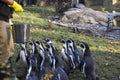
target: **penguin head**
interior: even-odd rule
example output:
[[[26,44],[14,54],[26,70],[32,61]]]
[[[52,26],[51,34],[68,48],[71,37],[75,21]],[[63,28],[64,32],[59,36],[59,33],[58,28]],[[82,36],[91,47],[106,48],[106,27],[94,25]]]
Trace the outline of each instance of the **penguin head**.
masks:
[[[83,51],[84,55],[90,55],[91,54],[89,48],[88,44],[85,42],[81,42],[76,45],[79,45],[82,49],[83,47]]]
[[[21,43],[20,46],[21,48],[26,49],[26,44],[25,43]]]
[[[29,40],[28,43],[28,44],[32,46],[33,44],[34,46],[34,41],[33,40]]]
[[[64,39],[60,39],[60,42],[64,44],[66,43],[66,40]]]
[[[34,41],[33,40],[29,40],[28,43],[28,44],[32,50],[33,48],[34,50],[35,46]]]
[[[52,52],[50,53],[54,53],[53,54],[57,52],[55,51],[58,51],[56,47],[53,43],[46,43],[46,47]]]
[[[61,39],[60,41],[63,45],[63,48],[66,49],[67,49],[67,41],[65,39]]]
[[[76,45],[78,45],[82,48],[89,49],[89,47],[87,43],[85,42],[81,42]]]
[[[51,56],[52,54],[53,56],[53,51],[54,49],[51,43],[48,44],[47,42],[46,47],[48,50]]]
[[[51,46],[52,45],[47,43],[45,44],[47,48],[48,50]]]
[[[39,40],[35,40],[35,43],[39,45],[41,44],[41,41]]]
[[[30,49],[31,51],[29,52],[33,54],[35,51],[35,46],[36,48],[34,41],[33,40],[29,40],[28,43],[30,45]]]
[[[36,46],[40,47],[38,48],[44,51],[44,47],[41,41],[40,40],[36,40],[34,41],[36,45]]]
[[[52,40],[51,42],[50,38],[45,37],[42,39],[46,42],[44,43],[52,43]]]
[[[70,38],[71,39],[67,39],[67,42],[70,43],[74,43],[74,40]]]
[[[72,48],[73,51],[75,47],[75,43],[73,39],[68,39],[67,42],[68,43],[70,48]]]

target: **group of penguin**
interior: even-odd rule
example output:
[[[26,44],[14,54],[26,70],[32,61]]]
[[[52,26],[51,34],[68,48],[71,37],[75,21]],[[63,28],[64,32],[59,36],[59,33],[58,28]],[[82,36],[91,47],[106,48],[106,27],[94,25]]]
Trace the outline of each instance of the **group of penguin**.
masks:
[[[88,45],[86,42],[83,42],[75,43],[76,42],[72,39],[62,39],[58,40],[62,43],[62,48],[60,53],[57,48],[54,44],[50,38],[45,37],[43,40],[45,41],[43,42],[40,40],[30,40],[26,43],[20,43],[21,49],[17,57],[16,56],[16,61],[17,63],[20,59],[25,65],[26,63],[27,69],[25,77],[25,80],[42,80],[43,77],[51,70],[53,73],[53,75],[51,79],[49,80],[70,80],[69,75],[72,72],[76,69],[79,69],[82,74],[83,72],[83,80],[99,80],[97,64],[95,58],[96,57],[93,57]],[[82,52],[78,47],[79,45],[82,49]]]

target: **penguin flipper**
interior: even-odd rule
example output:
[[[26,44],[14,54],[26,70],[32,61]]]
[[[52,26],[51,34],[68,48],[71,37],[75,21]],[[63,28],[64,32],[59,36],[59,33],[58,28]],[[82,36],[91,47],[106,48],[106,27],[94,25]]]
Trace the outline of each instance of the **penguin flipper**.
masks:
[[[79,68],[81,72],[84,64],[84,61],[83,59],[79,65]]]

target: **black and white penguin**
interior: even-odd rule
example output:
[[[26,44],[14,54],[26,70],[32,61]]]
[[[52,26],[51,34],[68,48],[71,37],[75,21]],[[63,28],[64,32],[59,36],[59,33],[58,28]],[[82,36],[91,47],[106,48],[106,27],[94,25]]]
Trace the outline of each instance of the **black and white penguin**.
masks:
[[[44,43],[53,43],[50,38],[46,37],[45,37],[42,39],[46,42]]]
[[[47,53],[50,63],[50,67],[51,65],[53,72],[55,70],[56,64],[55,65],[56,61],[55,56],[54,57],[53,50],[51,44],[46,44],[47,50],[48,53]]]
[[[118,75],[118,80],[120,80],[120,75]]]
[[[51,44],[53,48],[57,50],[56,46],[55,46],[50,38],[45,37],[43,38],[45,42],[45,44]]]
[[[39,73],[40,66],[42,59],[41,55],[39,53],[36,45],[34,40],[31,40],[28,42],[31,48],[30,49],[30,59],[32,63],[32,64],[36,69]]]
[[[20,60],[22,60],[23,63],[27,65],[25,66],[28,66],[28,55],[29,55],[27,50],[26,45],[25,43],[21,43],[20,45],[21,49],[16,59],[16,63],[17,62]]]
[[[74,69],[75,69],[74,57],[70,50],[69,50],[67,41],[65,39],[61,39],[60,41],[63,45],[63,47],[61,51],[63,59],[69,64],[70,64],[70,67]]]
[[[47,65],[50,66],[52,71],[53,71],[53,76],[51,80],[69,80],[67,73],[64,70],[60,65],[58,65],[60,63],[60,61],[57,61],[53,55],[48,54],[48,56],[49,58],[47,58],[48,59],[48,63],[50,61],[50,65]],[[51,44],[46,45],[48,50],[48,51],[52,51],[52,50],[49,49],[49,48],[55,49],[51,47]],[[52,63],[50,59],[52,58]],[[54,51],[53,51],[54,52]],[[52,53],[53,54],[53,53]],[[59,59],[58,60],[59,60]]]
[[[46,38],[46,40],[44,39],[46,42],[46,44],[50,54],[53,55],[54,59],[55,57],[56,62],[56,66],[60,66],[63,67],[63,63],[64,64],[62,59],[58,51],[57,47],[53,44],[52,40],[49,39],[51,38]]]
[[[42,58],[42,60],[40,66],[40,70],[42,70],[45,59],[45,50],[43,45],[41,41],[39,40],[35,40],[35,42],[39,50],[40,51],[38,51],[40,55]]]
[[[81,53],[80,49],[78,49],[73,39],[68,39],[67,42],[69,44],[69,48],[71,52],[74,56],[75,58],[74,59],[76,67],[79,66],[80,62],[81,64],[82,55],[82,51]]]
[[[54,73],[52,79],[53,80],[69,80],[69,78],[65,71],[62,69],[64,68],[58,67],[56,69],[55,67]]]
[[[107,27],[107,31],[111,31],[112,30],[114,26],[113,19],[112,17],[108,17],[108,20],[107,25],[108,23]]]
[[[87,43],[83,42],[80,42],[79,44],[82,49],[83,47],[83,55],[81,65],[82,63],[81,67],[82,65],[82,69],[84,76],[85,80],[99,80],[98,75],[98,71],[96,61],[94,57],[93,57],[91,52]]]
[[[36,46],[38,47],[38,51],[42,59],[40,66],[39,77],[40,80],[44,77],[44,75],[48,73],[51,69],[50,63],[51,65],[52,62],[50,58],[49,60],[49,55],[50,57],[49,52],[44,46],[43,43],[39,40],[35,40]]]
[[[62,50],[61,51],[62,57],[65,62],[69,63],[69,55],[65,52],[67,52],[66,49],[67,49],[67,45],[66,40],[62,39],[60,41],[63,45],[62,46]]]
[[[35,69],[33,67],[32,61],[33,60],[29,59],[28,72],[27,70],[26,80],[39,80],[39,78],[37,74]]]
[[[48,50],[52,60],[51,60],[53,64],[53,69],[55,69],[55,67],[64,67],[63,61],[59,54],[57,50],[53,45],[54,44],[48,43],[50,44],[46,44],[46,46]]]
[[[30,46],[30,52],[29,50],[30,53],[31,58],[34,54],[35,52],[35,45],[33,40],[29,40],[28,43]]]
[[[47,43],[46,45],[48,52],[49,50],[50,55],[49,56],[50,58],[49,59],[52,59],[52,62],[50,66],[52,67],[52,70],[54,74],[53,75],[52,79],[50,80],[69,80],[67,73],[65,72],[63,68],[65,68],[63,66],[63,62],[61,58],[58,54],[60,54],[55,50],[57,50],[53,44],[51,43]],[[49,60],[49,61],[50,61],[51,60]]]

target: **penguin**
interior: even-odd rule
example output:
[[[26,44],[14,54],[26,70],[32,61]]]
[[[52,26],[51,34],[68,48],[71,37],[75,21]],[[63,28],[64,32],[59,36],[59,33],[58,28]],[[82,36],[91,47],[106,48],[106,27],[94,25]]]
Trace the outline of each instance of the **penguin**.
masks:
[[[37,46],[39,49],[39,51],[38,51],[41,57],[42,57],[42,61],[40,65],[40,70],[42,70],[45,59],[45,50],[43,45],[41,41],[39,40],[35,40],[35,42]]]
[[[78,49],[73,39],[68,39],[67,42],[69,44],[69,48],[72,54],[74,55],[75,59],[74,59],[76,67],[78,67],[80,65],[82,56],[82,52]]]
[[[118,75],[118,80],[120,80],[120,75]]]
[[[48,48],[48,49],[51,54],[51,56],[52,54],[54,58],[55,57],[56,62],[56,66],[59,66],[64,67],[64,64],[62,59],[58,51],[57,47],[53,44],[52,40],[49,39],[51,38],[46,38],[46,45],[50,46]],[[45,39],[44,38],[44,40],[45,40]]]
[[[80,31],[78,27],[74,27],[73,30],[74,33],[80,33]]]
[[[69,50],[67,41],[65,39],[61,39],[61,43],[63,43],[63,47],[61,51],[63,59],[68,63],[70,64],[70,68],[76,69],[75,68],[74,57],[70,50]]]
[[[65,72],[62,65],[63,63],[61,62],[63,62],[60,56],[57,54],[60,54],[56,51],[55,46],[54,47],[52,43],[47,43],[46,46],[50,54],[49,57],[52,57],[50,58],[49,59],[53,58],[52,59],[52,62],[50,66],[52,67],[53,74],[54,72],[52,79],[50,80],[69,80],[67,73]]]
[[[42,58],[41,64],[40,65],[39,78],[41,80],[45,75],[46,74],[51,70],[51,66],[49,65],[53,62],[49,59],[50,54],[49,56],[49,51],[44,47],[43,43],[39,40],[35,40],[36,46],[38,47],[38,51]]]
[[[53,80],[69,80],[69,78],[65,71],[60,67],[57,67],[54,71],[54,73],[52,79]]]
[[[20,45],[21,49],[16,59],[16,63],[17,62],[20,60],[22,60],[22,62],[28,66],[28,58],[29,52],[27,51],[26,44],[25,43],[21,43]]]
[[[47,49],[49,52],[49,54],[48,54],[52,67],[53,72],[54,71],[56,66],[55,62],[56,63],[55,55],[54,57],[53,51],[53,47],[51,43],[50,44],[46,44]]]
[[[63,46],[61,51],[62,57],[65,62],[68,62],[69,61],[68,54],[66,54],[66,50],[65,52],[67,46],[66,43],[67,42],[63,39],[61,39],[61,43],[63,43]]]
[[[50,60],[50,56],[48,51],[49,50],[45,49],[45,60],[43,64],[42,70],[40,70],[39,77],[40,80],[48,73],[49,73],[49,71],[53,70],[52,61]],[[55,64],[54,63],[54,65],[55,65]]]
[[[53,48],[57,50],[57,49],[54,45],[51,39],[46,37],[43,38],[45,42],[45,44],[50,44],[54,47]]]
[[[108,26],[107,24],[107,30],[108,32],[112,30],[114,26],[113,19],[112,17],[108,17],[108,23],[107,21]]]
[[[43,39],[45,42],[46,43],[54,43],[49,39],[51,38],[44,37]]]
[[[47,52],[48,50],[48,55],[50,59],[51,64],[53,61],[53,67],[51,68],[55,69],[55,58],[53,52],[52,54],[52,49],[50,45],[52,45],[52,48],[53,46],[55,50],[56,49],[54,45],[53,44],[53,43],[50,39],[50,38],[45,37],[42,39],[44,39],[47,50],[46,48]]]
[[[29,40],[28,43],[30,46],[30,56],[32,57],[34,55],[35,49],[35,45],[33,40]]]
[[[86,42],[81,42],[78,44],[82,49],[83,47],[83,55],[81,63],[82,64],[81,67],[82,65],[82,69],[84,76],[85,80],[99,80],[98,74],[98,70],[96,61],[94,57],[93,57],[88,45]]]
[[[31,48],[30,51],[30,58],[33,68],[35,68],[37,73],[41,72],[40,71],[40,67],[42,67],[40,65],[42,61],[42,58],[38,51],[37,47],[34,40],[31,40],[28,42]]]
[[[35,71],[32,64],[32,60],[30,59],[29,58],[29,63],[28,70],[26,76],[26,80],[39,80],[39,78],[36,73],[36,69]]]

